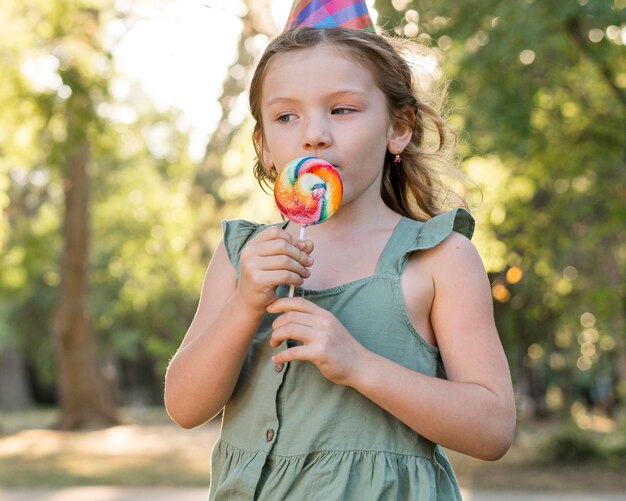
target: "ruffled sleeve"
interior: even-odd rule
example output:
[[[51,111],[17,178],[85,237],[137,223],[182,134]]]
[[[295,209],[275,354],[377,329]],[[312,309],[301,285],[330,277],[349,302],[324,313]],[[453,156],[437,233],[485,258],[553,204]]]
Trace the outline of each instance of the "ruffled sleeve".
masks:
[[[252,237],[256,233],[260,230],[261,225],[256,223],[244,220],[224,220],[222,223],[224,245],[229,259],[235,268],[237,273],[237,278],[239,278],[240,270],[239,264],[241,251],[245,245]]]
[[[473,218],[465,209],[458,208],[448,212],[438,215],[425,222],[415,220],[407,218],[402,218],[379,262],[376,270],[380,273],[401,274],[412,252],[433,248],[440,244],[454,231],[459,233],[470,239],[473,234],[475,223]]]
[[[466,209],[458,208],[439,215],[432,218],[421,225],[414,245],[409,251],[429,249],[436,246],[442,242],[454,231],[463,235],[470,240],[474,232],[475,226],[475,221]]]

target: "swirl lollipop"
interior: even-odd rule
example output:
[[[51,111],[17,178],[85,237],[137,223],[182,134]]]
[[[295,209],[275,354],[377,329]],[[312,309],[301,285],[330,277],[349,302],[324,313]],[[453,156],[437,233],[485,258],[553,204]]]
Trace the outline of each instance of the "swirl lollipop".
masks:
[[[309,156],[295,159],[288,163],[279,173],[274,186],[274,195],[277,206],[283,215],[290,220],[300,225],[300,240],[304,239],[306,226],[318,224],[332,216],[338,208],[341,202],[343,191],[341,179],[336,169],[329,163],[316,157]],[[290,286],[289,297],[293,297],[294,287]]]

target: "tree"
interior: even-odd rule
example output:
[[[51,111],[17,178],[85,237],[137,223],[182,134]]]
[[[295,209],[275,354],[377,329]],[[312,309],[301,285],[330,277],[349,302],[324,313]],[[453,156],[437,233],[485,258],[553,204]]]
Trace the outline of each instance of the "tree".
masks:
[[[49,18],[53,36],[49,47],[61,54],[59,75],[65,87],[67,98],[57,104],[64,128],[64,139],[58,147],[64,195],[63,226],[63,245],[60,273],[59,293],[53,328],[58,368],[58,384],[61,413],[59,427],[63,429],[75,429],[114,424],[119,422],[111,391],[107,392],[97,355],[89,302],[89,262],[91,238],[91,198],[90,177],[92,138],[100,130],[93,93],[105,89],[103,76],[94,71],[89,61],[95,57],[107,58],[107,54],[98,44],[99,11],[85,6],[75,8],[65,1],[53,2],[53,12],[56,16]]]
[[[0,349],[22,359],[20,381],[27,378],[37,402],[55,404],[59,393],[63,428],[89,427],[116,422],[116,404],[160,404],[164,369],[193,315],[206,262],[194,233],[198,212],[189,204],[196,167],[186,153],[189,145],[180,116],[174,111],[157,113],[142,87],[117,73],[109,52],[117,40],[101,41],[103,27],[112,22],[115,28],[132,26],[132,13],[118,13],[105,5],[43,2],[26,5],[12,1],[1,19],[0,96],[0,250]],[[116,85],[127,90],[116,96],[108,90]],[[30,29],[31,16],[38,17],[37,30]],[[10,394],[3,383],[1,402]]]
[[[53,331],[55,340],[58,366],[60,402],[62,413],[60,427],[64,429],[73,429],[114,424],[118,422],[115,404],[110,394],[107,394],[96,356],[96,346],[88,297],[89,256],[91,239],[90,216],[91,203],[89,166],[90,162],[90,140],[88,133],[90,122],[95,121],[95,112],[92,100],[82,81],[83,77],[78,69],[70,67],[61,73],[63,80],[72,90],[72,95],[68,98],[65,112],[67,132],[63,178],[65,187],[63,226],[63,247],[60,277],[59,296]]]

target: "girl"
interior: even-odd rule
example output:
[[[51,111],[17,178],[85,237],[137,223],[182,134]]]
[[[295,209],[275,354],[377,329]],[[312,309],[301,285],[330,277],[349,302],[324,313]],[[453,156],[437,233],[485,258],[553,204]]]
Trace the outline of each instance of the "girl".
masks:
[[[455,500],[461,497],[455,476],[439,444],[484,460],[500,459],[511,443],[515,424],[515,409],[509,371],[494,323],[489,285],[480,257],[469,240],[475,223],[463,208],[443,213],[423,139],[430,123],[438,133],[441,154],[448,133],[437,113],[416,98],[410,69],[388,40],[374,33],[337,27],[324,29],[298,28],[285,32],[271,43],[258,64],[250,89],[250,106],[256,122],[254,140],[258,155],[256,175],[269,183],[292,158],[314,155],[334,164],[343,178],[343,204],[332,218],[307,230],[310,240],[298,241],[298,227],[289,221],[267,226],[240,220],[224,222],[224,236],[208,268],[197,313],[167,372],[165,402],[172,419],[185,428],[197,427],[224,409],[222,431],[212,455],[211,499],[316,500]],[[298,297],[286,297],[290,284],[297,285]]]

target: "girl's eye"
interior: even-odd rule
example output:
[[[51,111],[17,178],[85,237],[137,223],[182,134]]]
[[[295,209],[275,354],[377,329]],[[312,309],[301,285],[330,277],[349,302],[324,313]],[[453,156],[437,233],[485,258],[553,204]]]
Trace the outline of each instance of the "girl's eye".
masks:
[[[294,114],[284,113],[286,114],[279,115],[277,119],[278,122],[283,123],[288,123],[295,119],[295,115]]]
[[[344,107],[336,107],[338,108],[334,108],[331,112],[331,114],[336,115],[345,115],[350,113],[354,111],[352,108]]]

